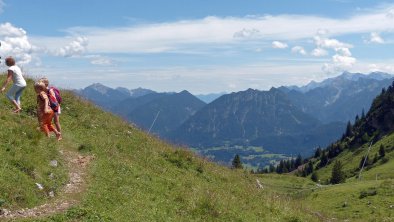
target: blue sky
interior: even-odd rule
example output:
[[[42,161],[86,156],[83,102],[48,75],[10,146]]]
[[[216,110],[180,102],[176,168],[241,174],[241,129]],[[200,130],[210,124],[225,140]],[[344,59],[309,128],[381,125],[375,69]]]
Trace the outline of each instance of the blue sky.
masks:
[[[324,0],[319,1],[301,0],[268,1],[254,0],[243,1],[227,0],[170,0],[166,1],[152,0],[139,1],[67,0],[52,1],[48,0],[25,1],[21,0],[0,0],[0,40],[2,44],[0,56],[14,55],[27,74],[33,77],[47,76],[55,85],[68,88],[81,88],[97,82],[113,87],[120,86],[130,88],[144,87],[159,91],[179,91],[186,89],[194,93],[227,92],[238,91],[252,88],[264,90],[283,85],[304,85],[312,80],[319,81],[339,74],[344,71],[369,73],[373,71],[394,72],[394,3],[387,1]]]

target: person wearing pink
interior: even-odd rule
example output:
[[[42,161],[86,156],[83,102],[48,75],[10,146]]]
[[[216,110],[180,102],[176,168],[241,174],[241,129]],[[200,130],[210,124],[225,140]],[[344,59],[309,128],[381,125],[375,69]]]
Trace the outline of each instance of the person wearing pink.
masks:
[[[54,113],[53,119],[54,121],[55,126],[58,132],[61,133],[60,116],[61,112],[60,103],[56,100],[56,96],[54,91],[53,89],[49,87],[49,80],[45,77],[44,77],[40,79],[39,82],[43,82],[45,84],[47,91],[48,96],[49,96],[55,101],[57,105],[56,109],[53,109]]]
[[[50,137],[50,132],[54,132],[58,141],[62,139],[61,134],[61,133],[57,131],[57,130],[52,124],[52,119],[54,115],[54,111],[50,108],[49,104],[49,100],[48,96],[46,92],[46,87],[44,83],[42,82],[36,82],[34,86],[35,91],[37,94],[37,116],[41,131],[43,131],[47,137]]]

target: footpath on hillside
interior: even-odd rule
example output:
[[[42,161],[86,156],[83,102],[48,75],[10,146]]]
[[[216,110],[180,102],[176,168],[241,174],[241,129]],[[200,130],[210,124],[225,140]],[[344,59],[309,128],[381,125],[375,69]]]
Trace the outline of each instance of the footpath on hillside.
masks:
[[[78,195],[83,192],[86,188],[87,167],[93,158],[93,156],[82,156],[74,151],[64,150],[59,151],[63,156],[66,164],[69,171],[69,181],[63,188],[58,195],[48,202],[42,205],[29,209],[22,209],[11,211],[4,209],[1,210],[0,219],[9,219],[26,218],[43,217],[63,212],[75,205],[79,202]]]

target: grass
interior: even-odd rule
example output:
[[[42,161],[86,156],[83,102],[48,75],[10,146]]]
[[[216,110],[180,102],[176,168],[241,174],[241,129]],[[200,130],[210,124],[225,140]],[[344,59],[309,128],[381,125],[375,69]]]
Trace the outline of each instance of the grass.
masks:
[[[38,124],[36,119],[31,113],[24,111],[21,115],[12,114],[12,106],[5,98],[5,96],[1,96],[0,103],[0,124],[1,126],[0,133],[0,199],[5,201],[2,207],[11,208],[16,208],[31,207],[42,203],[48,200],[48,192],[52,191],[56,192],[63,186],[67,179],[67,174],[62,164],[63,162],[59,154],[58,149],[62,146],[51,140],[45,139],[43,134],[36,130]],[[30,99],[25,101],[25,110],[30,111],[35,104]],[[50,167],[50,160],[56,160],[60,163],[58,167]],[[42,184],[45,189],[41,190],[38,189],[36,183]],[[27,89],[27,95],[32,93],[32,89]],[[5,78],[1,78],[2,83]]]
[[[305,199],[304,204],[313,209],[335,218],[342,220],[361,221],[394,221],[394,210],[391,206],[393,205],[394,187],[394,180],[390,179],[391,180],[365,181],[356,181],[323,188],[316,191]]]
[[[44,137],[42,133],[37,131],[37,122],[34,116],[35,99],[31,80],[22,98],[24,111],[19,115],[11,115],[11,106],[2,96],[0,140],[1,140],[0,199],[6,200],[4,207],[14,209],[37,206],[49,200],[46,193],[37,189],[36,181],[57,192],[67,180],[67,173],[58,150],[65,149],[95,156],[88,171],[88,188],[80,197],[80,203],[67,211],[46,218],[24,219],[20,221],[316,221],[313,216],[305,213],[287,197],[256,188],[255,176],[241,170],[231,170],[200,158],[192,152],[174,147],[140,131],[127,123],[68,92],[62,91],[63,99],[61,121],[63,129],[63,141],[59,143]],[[48,163],[53,159],[59,160],[59,167],[51,168]],[[55,181],[48,177],[53,172],[56,176]],[[5,80],[2,75],[0,81]]]
[[[37,206],[51,200],[46,193],[50,190],[59,191],[68,179],[64,161],[58,151],[62,149],[70,150],[95,157],[88,170],[87,191],[79,196],[80,203],[65,212],[43,218],[27,219],[20,219],[20,221],[205,221],[315,221],[333,219],[355,221],[393,221],[393,184],[393,152],[388,152],[394,144],[394,136],[387,136],[372,148],[372,153],[376,153],[381,142],[386,148],[386,155],[390,161],[384,163],[378,162],[370,169],[363,172],[363,180],[350,179],[344,184],[332,186],[317,187],[310,179],[288,175],[254,175],[242,170],[232,170],[212,163],[188,150],[177,148],[141,131],[118,118],[81,99],[69,92],[62,91],[63,100],[61,120],[64,140],[59,143],[44,137],[42,133],[37,131],[37,121],[34,114],[36,104],[31,80],[29,86],[23,96],[23,112],[19,115],[11,114],[12,106],[1,96],[0,117],[0,202],[5,208],[14,209]],[[356,153],[344,152],[340,156],[347,172],[353,172],[366,148]],[[323,180],[329,177],[331,170],[327,168],[317,171]],[[53,159],[59,160],[59,166],[54,168],[48,164]],[[45,189],[41,192],[34,183],[44,184]],[[256,178],[262,183],[264,189],[257,189]],[[0,76],[0,82],[4,80],[4,76]],[[56,179],[49,176],[52,172]],[[380,177],[375,181],[377,172]]]
[[[362,173],[362,177],[366,180],[372,180],[376,179],[376,175],[378,175],[378,179],[388,179],[394,177],[393,173],[394,167],[394,149],[393,151],[394,143],[394,134],[386,136],[376,143],[372,145],[369,155],[369,159],[372,160],[376,154],[379,156],[379,149],[382,144],[385,148],[386,152],[386,157],[389,161],[386,163],[380,159],[372,165],[365,167]],[[346,150],[339,155],[338,158],[343,164],[343,168],[346,174],[352,178],[347,179],[350,181],[358,180],[356,178],[359,174],[359,164],[361,160],[367,153],[368,148],[369,144],[366,144],[359,148],[354,151]],[[331,173],[333,164],[328,165],[328,166],[317,171],[321,180],[322,181],[326,181],[331,177]]]

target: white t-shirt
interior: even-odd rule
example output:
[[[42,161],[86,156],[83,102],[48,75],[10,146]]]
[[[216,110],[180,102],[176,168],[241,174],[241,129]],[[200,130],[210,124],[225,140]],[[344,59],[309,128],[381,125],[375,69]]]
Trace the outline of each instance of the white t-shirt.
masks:
[[[11,70],[13,73],[12,77],[13,79],[13,83],[17,86],[21,87],[25,87],[27,85],[25,79],[24,80],[23,75],[21,70],[18,66],[14,65],[9,67],[8,70]]]

